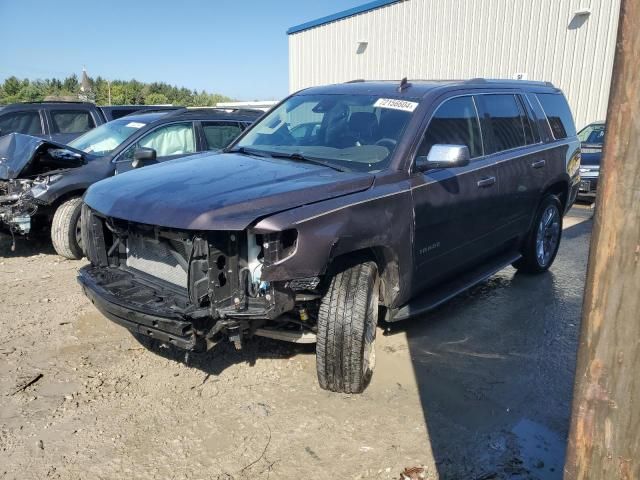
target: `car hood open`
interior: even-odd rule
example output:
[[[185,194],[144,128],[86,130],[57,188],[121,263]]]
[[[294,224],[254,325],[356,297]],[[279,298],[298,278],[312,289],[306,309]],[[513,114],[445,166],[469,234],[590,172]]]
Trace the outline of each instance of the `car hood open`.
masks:
[[[134,222],[180,229],[201,230],[243,230],[256,220],[265,216],[300,206],[365,190],[373,184],[374,176],[368,173],[339,172],[327,167],[281,159],[265,158],[231,153],[213,154],[207,153],[134,170],[96,183],[86,193],[85,202],[93,209],[104,215]]]
[[[84,152],[72,148],[66,145],[35,137],[18,133],[11,133],[0,137],[0,179],[5,180],[32,176],[58,169],[74,168],[85,164]]]

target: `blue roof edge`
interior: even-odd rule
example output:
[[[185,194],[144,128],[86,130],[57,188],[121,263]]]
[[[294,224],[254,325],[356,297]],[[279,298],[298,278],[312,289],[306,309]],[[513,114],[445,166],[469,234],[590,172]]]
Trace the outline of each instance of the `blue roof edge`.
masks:
[[[286,33],[289,35],[313,28],[318,26],[349,17],[372,10],[386,6],[391,4],[398,3],[405,0],[376,0],[365,4],[342,11],[336,13],[294,26],[288,29]]]

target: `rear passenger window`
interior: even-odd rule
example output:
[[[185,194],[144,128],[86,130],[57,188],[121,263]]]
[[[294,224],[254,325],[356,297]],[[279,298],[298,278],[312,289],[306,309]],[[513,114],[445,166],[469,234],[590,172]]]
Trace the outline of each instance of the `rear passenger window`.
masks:
[[[482,156],[482,141],[478,117],[472,97],[466,96],[451,99],[442,104],[435,113],[430,122],[417,155],[426,156],[434,144],[467,145],[472,158]]]
[[[239,124],[235,122],[203,122],[202,126],[205,136],[208,150],[219,150],[228,146],[242,131],[242,130]]]
[[[529,104],[523,97],[519,95],[518,97],[523,116],[523,123],[525,131],[525,137],[527,145],[528,145],[540,142],[540,135],[539,128],[534,115]]]
[[[537,94],[537,97],[547,117],[551,129],[555,139],[562,139],[575,136],[576,132],[575,126],[571,112],[565,98],[562,94]]]
[[[78,110],[62,110],[56,111],[51,111],[51,115],[53,126],[53,133],[72,134],[85,132],[95,127],[93,120],[89,112]]]
[[[15,132],[30,135],[39,135],[43,134],[39,112],[35,111],[23,112],[9,113],[0,117],[0,134],[3,135]]]
[[[490,148],[491,153],[517,148],[527,144],[523,119],[524,112],[520,108],[515,95],[509,94],[491,94],[479,96],[483,104],[483,113],[487,116],[493,132],[493,148]]]

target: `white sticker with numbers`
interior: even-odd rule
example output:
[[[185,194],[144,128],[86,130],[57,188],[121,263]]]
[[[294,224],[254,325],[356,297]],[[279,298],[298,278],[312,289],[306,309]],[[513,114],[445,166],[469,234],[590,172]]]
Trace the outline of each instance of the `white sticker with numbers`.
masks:
[[[419,103],[404,100],[384,98],[380,98],[375,102],[374,107],[400,110],[409,112],[413,112],[417,107]]]

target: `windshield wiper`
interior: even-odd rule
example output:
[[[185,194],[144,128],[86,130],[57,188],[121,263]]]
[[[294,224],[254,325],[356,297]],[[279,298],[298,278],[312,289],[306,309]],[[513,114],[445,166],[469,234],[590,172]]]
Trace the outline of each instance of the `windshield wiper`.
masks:
[[[337,171],[344,172],[347,170],[327,162],[315,158],[307,156],[298,152],[289,153],[279,152],[269,152],[273,158],[284,158],[296,161],[300,161],[322,166],[330,168]]]
[[[224,153],[238,153],[246,155],[250,155],[264,157],[269,157],[271,153],[258,149],[252,149],[242,146],[235,149],[223,149]]]

